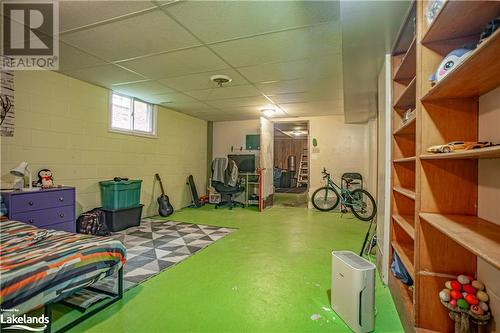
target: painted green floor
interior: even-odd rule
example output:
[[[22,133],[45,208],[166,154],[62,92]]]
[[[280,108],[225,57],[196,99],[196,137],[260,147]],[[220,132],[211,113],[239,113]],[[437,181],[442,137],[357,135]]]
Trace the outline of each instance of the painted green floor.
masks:
[[[367,225],[348,216],[342,220],[338,213],[323,213],[302,208],[276,207],[261,213],[251,209],[215,210],[210,205],[199,209],[183,209],[170,218],[176,221],[200,223],[238,228],[235,232],[168,270],[125,293],[123,300],[104,310],[72,330],[72,332],[304,332],[350,332],[342,321],[330,308],[329,303],[331,249],[348,249],[359,250]],[[403,332],[388,289],[378,282],[376,293],[376,332]],[[314,314],[321,315],[318,320],[310,319]]]
[[[308,194],[309,193],[306,192],[302,193],[275,193],[274,196],[274,206],[277,207],[307,207],[308,199]]]

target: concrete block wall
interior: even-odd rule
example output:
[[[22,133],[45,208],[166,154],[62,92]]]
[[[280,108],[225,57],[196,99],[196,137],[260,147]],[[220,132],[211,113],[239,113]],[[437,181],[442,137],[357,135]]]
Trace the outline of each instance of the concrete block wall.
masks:
[[[11,187],[14,178],[8,172],[22,161],[29,162],[33,170],[34,180],[39,169],[47,168],[52,170],[56,184],[75,186],[77,191],[77,213],[100,206],[100,192],[98,182],[118,176],[143,180],[141,198],[141,202],[145,205],[143,215],[148,217],[157,213],[156,198],[159,194],[159,186],[154,181],[154,174],[158,173],[162,176],[166,190],[175,208],[180,208],[190,204],[190,192],[185,182],[188,175],[192,173],[201,194],[206,185],[206,144],[207,122],[199,119],[158,106],[157,119],[157,138],[149,138],[108,132],[109,102],[109,90],[80,81],[57,73],[45,71],[17,71],[15,75],[15,137],[1,137],[1,165],[0,176],[2,188]]]

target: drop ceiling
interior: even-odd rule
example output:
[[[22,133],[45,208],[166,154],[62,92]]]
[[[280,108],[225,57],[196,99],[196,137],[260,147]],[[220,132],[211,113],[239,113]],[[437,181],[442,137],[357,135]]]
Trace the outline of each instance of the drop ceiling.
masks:
[[[130,95],[203,119],[212,121],[254,119],[260,116],[260,109],[272,104],[278,107],[277,116],[294,117],[343,114],[346,103],[375,98],[376,78],[384,56],[407,6],[393,2],[383,2],[367,11],[363,7],[350,4],[346,10],[352,18],[341,17],[341,9],[345,4],[335,1],[206,1],[200,2],[170,1],[60,1],[60,72],[72,77]],[[355,20],[361,15],[370,16],[367,22],[377,24],[371,13],[390,12],[379,19],[381,26],[372,27],[367,23],[359,25],[366,33],[349,31],[349,36],[359,38],[359,42],[346,41],[345,25],[350,29],[357,29]],[[366,120],[372,110],[355,106],[346,113],[355,114],[354,121]],[[232,77],[232,82],[221,88],[209,80],[213,74],[224,74]],[[371,64],[354,64],[355,68],[345,68],[346,63],[353,66],[351,57]],[[360,89],[349,80],[354,69]],[[356,54],[348,55],[342,47],[346,44],[349,52]],[[389,31],[385,20],[392,22]],[[374,42],[372,38],[380,38],[381,42]],[[377,104],[365,101],[362,105]],[[346,91],[343,87],[350,87],[353,91]],[[371,50],[364,50],[368,44]]]

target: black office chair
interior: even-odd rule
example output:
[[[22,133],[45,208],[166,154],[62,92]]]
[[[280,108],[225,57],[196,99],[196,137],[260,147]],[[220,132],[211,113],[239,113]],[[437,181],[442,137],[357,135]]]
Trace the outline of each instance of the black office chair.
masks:
[[[216,209],[222,206],[228,206],[230,210],[235,206],[239,206],[244,207],[245,205],[243,203],[233,200],[233,196],[234,196],[246,190],[244,187],[240,185],[239,181],[235,186],[230,186],[228,183],[230,175],[231,168],[235,167],[237,168],[236,164],[230,160],[226,169],[224,176],[224,183],[219,181],[212,180],[211,184],[215,189],[221,196],[221,201],[215,205]],[[225,196],[228,200],[222,200]],[[212,170],[212,177],[213,175],[213,168]]]

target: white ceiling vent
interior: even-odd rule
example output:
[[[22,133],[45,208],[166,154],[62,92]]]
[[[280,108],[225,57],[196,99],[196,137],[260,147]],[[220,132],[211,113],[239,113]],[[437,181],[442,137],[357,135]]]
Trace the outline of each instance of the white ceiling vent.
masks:
[[[223,85],[224,85],[231,82],[232,80],[232,78],[226,75],[214,75],[210,77],[210,80],[216,83],[219,87],[223,87]]]

